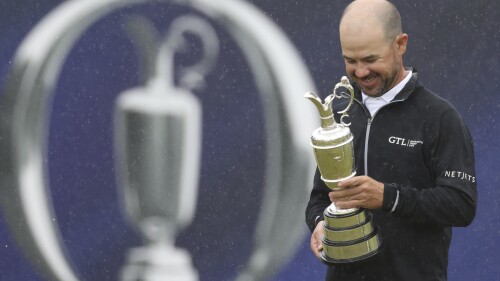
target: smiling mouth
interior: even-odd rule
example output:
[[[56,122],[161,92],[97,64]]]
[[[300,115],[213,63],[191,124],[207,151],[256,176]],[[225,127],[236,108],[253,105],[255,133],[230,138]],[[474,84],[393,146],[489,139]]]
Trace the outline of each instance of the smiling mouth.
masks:
[[[357,80],[359,80],[361,85],[365,87],[368,87],[375,86],[373,85],[377,77],[377,75],[370,75],[370,76],[363,78]]]

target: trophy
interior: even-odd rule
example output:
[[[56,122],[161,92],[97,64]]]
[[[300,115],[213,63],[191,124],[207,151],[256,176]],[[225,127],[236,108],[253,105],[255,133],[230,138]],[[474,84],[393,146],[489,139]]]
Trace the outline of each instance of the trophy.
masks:
[[[354,90],[345,76],[335,86],[332,94],[327,97],[323,104],[319,97],[309,92],[304,96],[312,101],[319,111],[322,125],[312,133],[311,142],[321,178],[330,189],[337,190],[339,182],[351,178],[356,174],[355,167],[353,145],[353,136],[349,128],[350,123],[346,124],[343,119],[348,116],[347,112],[351,106],[354,98]],[[373,227],[371,214],[359,208],[341,209],[332,204],[324,210],[324,226],[323,249],[320,253],[321,260],[328,264],[348,263],[365,259],[378,253],[381,248],[381,240],[378,234],[378,228]],[[337,94],[337,90],[343,88],[350,91],[350,101],[346,108],[337,114],[341,114],[340,124],[335,121],[332,109],[332,101],[336,98],[341,98],[345,96],[344,92]]]
[[[185,250],[175,247],[175,236],[192,221],[196,204],[201,150],[201,106],[193,90],[204,86],[204,76],[213,65],[218,52],[218,43],[215,31],[204,21],[196,17],[184,16],[172,22],[168,35],[162,43],[156,56],[156,64],[149,67],[154,69],[145,86],[126,91],[119,96],[115,110],[115,144],[118,171],[117,178],[120,183],[125,214],[146,240],[146,245],[133,249],[129,253],[127,263],[123,268],[121,274],[121,281],[195,281],[199,280],[198,273],[193,267],[190,254]],[[184,68],[181,75],[180,86],[173,83],[173,58],[176,52],[186,44],[184,35],[188,33],[198,36],[202,44],[204,55],[198,63]],[[145,20],[132,22],[140,33],[153,37],[152,27]]]
[[[199,102],[192,96],[184,93],[166,94],[160,89],[151,86],[147,88],[132,89],[119,96],[115,113],[115,138],[119,168],[118,172],[122,187],[122,195],[129,220],[135,225],[146,241],[146,245],[129,250],[127,263],[121,274],[121,281],[157,281],[162,280],[197,281],[198,275],[192,264],[189,253],[174,246],[176,234],[192,220],[196,200],[198,167],[192,163],[199,163],[200,143],[199,145],[201,115]]]

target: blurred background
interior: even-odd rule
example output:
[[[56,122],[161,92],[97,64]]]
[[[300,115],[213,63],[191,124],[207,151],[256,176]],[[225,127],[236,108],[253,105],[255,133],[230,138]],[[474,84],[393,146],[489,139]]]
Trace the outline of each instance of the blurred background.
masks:
[[[115,98],[122,92],[139,84],[138,62],[133,46],[123,30],[123,18],[138,14],[146,15],[164,32],[171,21],[180,15],[197,12],[172,4],[155,4],[117,10],[91,26],[77,42],[64,65],[56,87],[50,120],[48,151],[49,180],[55,212],[64,244],[75,268],[84,280],[117,280],[119,270],[125,262],[127,250],[142,244],[140,236],[125,220],[122,215],[114,176],[112,123]],[[500,280],[500,190],[500,176],[496,168],[500,166],[499,94],[500,90],[500,3],[495,0],[461,1],[403,1],[393,1],[403,17],[404,31],[409,34],[409,44],[404,64],[418,69],[420,80],[429,88],[455,105],[462,114],[472,134],[475,144],[479,204],[475,221],[468,228],[454,228],[449,264],[449,280]],[[216,68],[209,74],[207,88],[196,93],[203,106],[203,146],[198,203],[193,223],[178,236],[177,246],[189,250],[202,281],[233,280],[242,269],[250,254],[264,186],[264,163],[266,155],[263,106],[248,64],[234,41],[223,28],[215,25],[221,44],[220,55]],[[313,78],[319,94],[325,98],[345,72],[339,44],[337,27],[342,10],[351,1],[327,1],[249,0],[282,29],[297,48]],[[8,74],[16,49],[31,29],[62,1],[53,0],[37,1],[18,0],[0,2],[0,87]],[[26,260],[15,243],[4,221],[0,215],[0,281],[45,280]],[[309,237],[304,224],[304,238],[286,264],[269,280],[323,280],[325,268],[309,251]],[[287,230],[282,231],[285,240]]]

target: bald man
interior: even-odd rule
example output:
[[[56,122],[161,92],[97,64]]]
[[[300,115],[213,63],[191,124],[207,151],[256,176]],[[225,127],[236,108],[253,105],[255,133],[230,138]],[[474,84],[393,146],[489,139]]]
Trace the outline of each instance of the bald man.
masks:
[[[326,187],[317,169],[306,213],[306,222],[311,231],[311,250],[319,259],[322,248],[323,230],[323,211],[332,202],[339,208],[363,208],[373,214],[373,224],[379,227],[384,246],[382,251],[366,260],[328,266],[326,280],[346,281],[353,280],[447,280],[448,253],[451,240],[451,227],[470,225],[475,215],[477,198],[473,146],[470,134],[460,115],[453,106],[423,86],[417,77],[417,70],[403,67],[403,59],[408,41],[408,35],[403,33],[400,15],[394,5],[385,0],[357,0],[347,6],[342,16],[339,28],[341,47],[347,73],[355,89],[355,102],[349,111],[356,161],[356,176],[339,183],[339,190],[332,191]],[[343,109],[341,105],[335,105],[335,113]]]

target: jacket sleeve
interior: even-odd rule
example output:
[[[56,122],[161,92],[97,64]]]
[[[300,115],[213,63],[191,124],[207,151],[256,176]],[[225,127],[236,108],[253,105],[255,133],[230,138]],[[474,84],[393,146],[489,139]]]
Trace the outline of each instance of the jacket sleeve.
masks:
[[[394,184],[385,184],[389,188],[399,190],[399,201],[394,211],[396,215],[406,216],[421,223],[431,223],[446,227],[457,226],[466,226],[470,224],[475,216],[476,211],[477,199],[475,164],[472,140],[469,131],[458,112],[453,107],[440,115],[438,124],[432,124],[436,130],[431,144],[429,165],[435,178],[435,187],[419,188]]]
[[[310,195],[310,199],[307,206],[306,211],[306,223],[311,232],[314,230],[318,222],[324,219],[323,214],[324,210],[331,204],[328,194],[331,191],[325,184],[321,179],[321,176],[317,168],[316,171],[313,183],[313,187]]]

